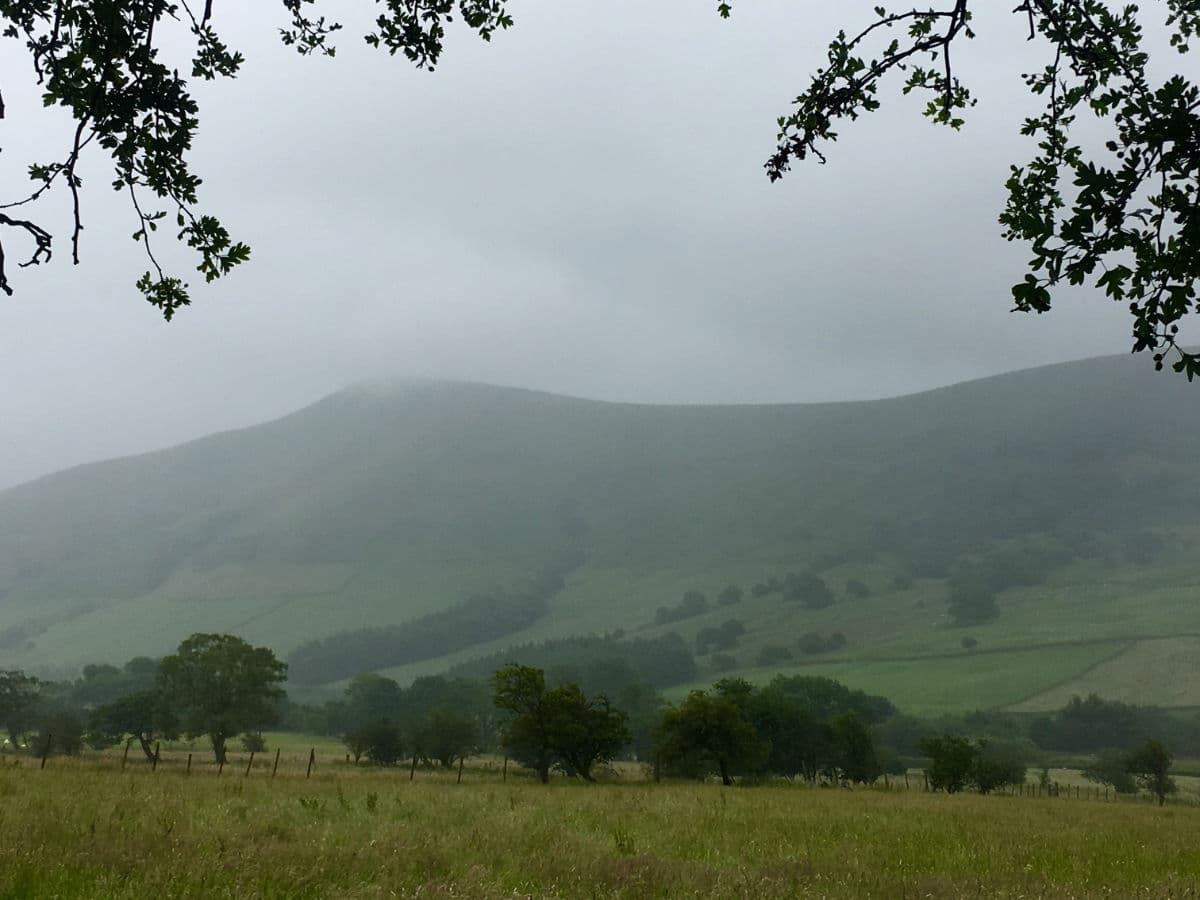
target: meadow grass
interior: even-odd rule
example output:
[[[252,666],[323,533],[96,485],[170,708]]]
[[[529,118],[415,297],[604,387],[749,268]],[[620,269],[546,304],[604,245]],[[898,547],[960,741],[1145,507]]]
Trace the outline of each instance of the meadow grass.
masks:
[[[265,897],[269,898],[480,897],[970,897],[1159,898],[1195,896],[1200,887],[1200,808],[1093,801],[812,788],[788,785],[724,788],[715,785],[631,783],[537,785],[514,773],[503,783],[495,770],[469,769],[461,786],[453,774],[392,772],[324,766],[310,781],[290,768],[274,780],[261,768],[247,778],[229,769],[218,779],[208,765],[185,777],[176,759],[153,775],[144,764],[119,772],[111,762],[52,760],[44,772],[28,760],[0,772],[0,897]]]

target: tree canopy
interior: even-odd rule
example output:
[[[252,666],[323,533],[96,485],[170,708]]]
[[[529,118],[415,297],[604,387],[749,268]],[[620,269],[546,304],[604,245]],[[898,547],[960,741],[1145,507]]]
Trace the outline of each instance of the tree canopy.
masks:
[[[1025,0],[1012,11],[1019,17],[1014,35],[1043,47],[1045,65],[1022,77],[1043,108],[1018,126],[1037,146],[1032,160],[1012,167],[1000,221],[1005,239],[1027,243],[1032,259],[1011,290],[1015,311],[1048,312],[1055,288],[1088,285],[1129,306],[1134,351],[1151,351],[1158,369],[1167,361],[1190,379],[1200,372],[1200,356],[1183,349],[1179,322],[1197,309],[1197,282],[1200,278],[1200,88],[1181,73],[1156,74],[1146,36],[1151,13],[1101,0]],[[30,165],[31,190],[0,205],[0,290],[12,294],[6,251],[13,232],[24,237],[20,267],[49,262],[55,244],[51,229],[24,212],[58,184],[71,195],[70,255],[78,263],[84,217],[77,163],[93,143],[110,156],[114,166],[112,188],[128,194],[150,266],[137,281],[138,290],[169,319],[192,300],[187,282],[162,268],[153,249],[158,227],[171,222],[177,238],[199,256],[197,270],[210,282],[249,259],[250,248],[198,205],[201,180],[187,161],[200,122],[192,82],[236,77],[244,60],[215,27],[216,0],[0,0],[2,34],[24,45],[46,105],[68,109],[76,129],[60,157]],[[793,164],[811,158],[821,161],[843,124],[879,108],[883,86],[892,78],[901,93],[925,93],[927,118],[958,130],[976,100],[955,69],[958,51],[975,35],[973,13],[982,0],[944,0],[926,9],[874,8],[873,17],[856,29],[839,31],[789,112],[778,119],[778,144],[764,165],[772,182],[785,176]],[[506,0],[410,0],[385,4],[364,38],[367,44],[403,56],[418,68],[433,69],[441,59],[448,24],[457,19],[485,41],[513,24]],[[280,38],[302,54],[335,55],[333,36],[342,26],[316,13],[321,0],[282,0]],[[1200,27],[1200,0],[1164,0],[1160,7],[1170,50],[1185,54]],[[190,76],[163,58],[163,25],[181,21],[193,37]],[[1081,136],[1080,118],[1098,120],[1108,139],[1094,142]],[[734,4],[718,0],[718,15],[731,17]]]
[[[275,716],[275,703],[284,696],[282,685],[286,676],[286,665],[278,660],[268,647],[255,647],[234,635],[197,633],[183,641],[176,653],[161,659],[158,674],[160,689],[168,704],[178,717],[179,731],[194,737],[207,736],[211,742],[216,762],[224,762],[227,740],[247,730],[257,730],[272,722]]]
[[[509,715],[502,729],[503,745],[510,755],[535,772],[544,784],[548,780],[551,767],[556,766],[568,775],[588,781],[594,780],[593,767],[613,759],[631,739],[626,723],[627,714],[612,707],[606,696],[588,697],[575,683],[567,682],[547,690],[543,670],[529,666],[511,664],[493,673],[492,680],[495,706]]]

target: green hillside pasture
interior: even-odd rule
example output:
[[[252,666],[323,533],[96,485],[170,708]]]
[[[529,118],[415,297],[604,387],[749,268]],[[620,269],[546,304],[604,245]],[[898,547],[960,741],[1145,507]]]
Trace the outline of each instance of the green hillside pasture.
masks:
[[[963,712],[1007,706],[1018,702],[1041,690],[1043,685],[1060,683],[1075,677],[1123,649],[1125,644],[1114,643],[1049,648],[907,660],[850,660],[785,667],[757,668],[738,673],[756,683],[765,683],[777,675],[823,676],[835,679],[852,688],[887,697],[903,712],[918,715],[935,715],[946,712]],[[682,697],[689,688],[681,687],[667,692],[672,700]],[[707,688],[711,679],[689,687]]]
[[[1138,641],[1123,652],[1095,666],[1076,678],[1027,699],[1011,707],[1012,711],[1025,712],[1046,711],[1061,708],[1075,695],[1084,696],[1094,693],[1109,699],[1130,703],[1176,707],[1194,707],[1200,704],[1200,637],[1180,637]]]
[[[896,591],[891,580],[902,571],[901,561],[884,557],[875,563],[842,565],[821,573],[837,599],[831,607],[816,611],[783,601],[778,593],[755,599],[748,592],[755,582],[806,568],[805,559],[765,561],[734,566],[672,567],[652,572],[584,567],[569,580],[567,589],[552,600],[550,615],[514,638],[514,642],[623,628],[632,635],[653,637],[673,630],[692,642],[697,631],[735,618],[748,629],[733,654],[747,669],[763,644],[783,644],[792,650],[802,633],[842,631],[848,639],[844,658],[936,656],[960,652],[963,636],[976,637],[981,649],[1025,649],[1041,645],[1177,635],[1181,623],[1191,620],[1196,595],[1195,574],[1172,561],[1148,567],[1107,567],[1094,563],[1077,563],[1039,587],[1008,590],[999,595],[1001,617],[984,625],[961,628],[951,626],[945,614],[947,591],[944,581],[920,578],[910,589]],[[675,605],[685,590],[704,590],[710,601],[710,610],[703,615],[662,626],[652,624],[656,607]],[[747,591],[742,602],[730,607],[716,606],[717,591],[730,582]],[[872,595],[859,599],[847,598],[843,587],[851,578],[867,583]]]
[[[949,691],[956,709],[1013,703],[1059,686],[1124,649],[1131,638],[1175,634],[1194,610],[1194,574],[1172,559],[1147,568],[1078,563],[1051,579],[1046,585],[1001,593],[1001,617],[982,626],[952,628],[945,616],[946,587],[943,582],[924,578],[902,592],[890,587],[900,562],[884,558],[873,564],[842,565],[823,574],[837,598],[833,606],[815,611],[782,601],[778,593],[755,599],[748,592],[753,583],[805,568],[801,560],[762,561],[734,566],[674,567],[652,572],[585,566],[569,577],[567,588],[552,600],[550,614],[523,632],[437,660],[387,670],[385,674],[405,682],[417,676],[437,672],[455,663],[529,641],[623,628],[632,636],[648,638],[675,631],[692,643],[698,630],[735,618],[747,628],[732,652],[740,667],[730,673],[711,670],[708,655],[698,658],[704,684],[723,674],[736,674],[755,680],[771,673],[753,667],[758,651],[765,645],[783,645],[795,652],[797,639],[808,630],[826,635],[839,630],[847,636],[846,650],[828,657],[796,655],[795,666],[784,670],[815,673],[844,672],[848,683],[867,676],[877,691],[892,697],[891,678],[896,677],[919,706],[936,712],[936,700],[921,700]],[[676,604],[684,590],[705,591],[712,608],[703,615],[662,626],[652,625],[656,607]],[[743,587],[747,596],[733,607],[716,606],[716,593],[729,582]],[[873,593],[859,600],[845,597],[844,586],[849,577],[864,581]],[[960,644],[965,635],[979,640],[979,650],[967,655]]]
[[[950,898],[973,897],[1168,898],[1193,896],[1200,887],[1200,809],[1177,805],[1162,809],[1146,804],[776,787],[722,789],[716,785],[536,785],[515,781],[454,785],[450,780],[408,782],[398,773],[275,779],[136,771],[121,773],[57,761],[44,773],[29,766],[0,772],[0,897],[141,898],[154,896],[297,898],[468,897],[573,897]]]
[[[845,633],[847,648],[831,657],[796,655],[796,672],[843,673],[848,684],[862,678],[906,708],[938,711],[936,697],[949,696],[954,709],[1017,703],[1043,693],[1046,705],[1087,687],[1065,685],[1124,646],[1115,639],[1156,638],[1176,634],[1193,613],[1197,587],[1189,559],[1169,557],[1144,567],[1079,562],[1054,575],[1046,585],[1001,593],[1001,617],[980,627],[954,628],[945,621],[945,583],[924,578],[902,592],[891,587],[904,562],[884,555],[874,562],[842,565],[822,573],[837,597],[834,606],[814,612],[782,601],[778,593],[756,599],[749,594],[753,583],[804,569],[808,559],[764,559],[732,565],[677,565],[655,570],[583,567],[568,576],[566,589],[551,600],[550,613],[527,630],[444,657],[384,671],[404,683],[420,675],[439,672],[458,662],[526,642],[623,628],[632,636],[651,637],[674,630],[691,643],[699,629],[736,618],[747,628],[733,654],[740,666],[732,673],[715,673],[707,656],[698,658],[704,684],[723,674],[764,677],[753,665],[761,646],[782,644],[792,650],[804,632]],[[180,636],[195,631],[232,631],[285,653],[301,641],[346,628],[346,609],[355,609],[355,625],[389,624],[404,620],[491,585],[511,583],[531,573],[519,561],[502,570],[463,562],[453,567],[418,566],[397,562],[350,578],[342,567],[280,567],[273,578],[261,572],[254,583],[263,594],[252,602],[235,594],[240,573],[226,570],[174,579],[156,592],[63,620],[38,637],[38,655],[61,660],[105,658],[118,663],[134,655],[170,651]],[[1127,695],[1166,705],[1195,705],[1200,692],[1197,666],[1158,667],[1161,678],[1136,665],[1099,669],[1088,683],[1105,696]],[[665,626],[652,625],[656,607],[676,604],[684,590],[705,591],[713,607],[704,615]],[[1082,642],[1105,642],[1094,649],[1047,646],[1035,656],[1005,656],[991,652]],[[725,608],[714,603],[720,588],[732,582],[747,592],[741,603]],[[843,588],[850,577],[866,582],[873,593],[863,599],[848,599]],[[335,693],[341,685],[298,692],[302,700]],[[960,644],[967,634],[979,641],[979,651],[967,657]],[[914,704],[908,706],[892,687],[894,677]],[[917,665],[911,657],[934,657]]]
[[[209,574],[190,572],[145,595],[108,603],[83,616],[63,619],[38,637],[36,657],[72,662],[106,661],[118,664],[135,655],[169,653],[184,636],[197,631],[234,633],[285,654],[302,642],[352,628],[396,624],[432,611],[444,609],[476,592],[511,584],[532,574],[529,565],[483,566],[464,561],[452,567],[412,564],[380,567],[353,574],[344,567],[258,567],[241,571],[227,569]],[[236,585],[243,576],[257,593],[238,594]],[[354,609],[353,621],[348,621],[346,609]]]

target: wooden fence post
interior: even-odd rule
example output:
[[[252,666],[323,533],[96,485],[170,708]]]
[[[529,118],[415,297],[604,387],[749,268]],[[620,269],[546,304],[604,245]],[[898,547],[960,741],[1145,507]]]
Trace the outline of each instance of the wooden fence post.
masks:
[[[154,754],[152,762],[152,772],[156,771],[160,756],[160,742],[156,742]]]
[[[927,770],[923,770],[924,785],[924,789],[927,793],[929,790],[929,782]]]
[[[190,775],[192,764],[192,753],[188,752],[186,767],[185,771],[185,775]]]
[[[129,752],[133,738],[129,737],[125,745],[121,762],[121,771],[125,769]]]
[[[414,751],[411,762],[410,773],[410,783],[415,779],[415,771],[417,763],[417,757]]]
[[[507,755],[506,755],[503,762],[502,781],[506,782],[507,777],[508,759]]]
[[[53,734],[48,734],[41,758],[40,769],[44,769],[46,765],[47,759],[51,749]]]
[[[461,784],[464,762],[464,757],[460,756],[457,779],[457,784]]]
[[[255,751],[251,749],[245,772],[244,777],[249,777],[253,763],[255,755]]]
[[[273,779],[276,775],[279,763],[280,757],[281,748],[277,747],[272,770],[272,777]]]
[[[910,787],[909,782],[909,775],[906,769],[904,776],[905,784],[906,791]]]
[[[310,778],[312,769],[315,762],[315,747],[310,749],[310,755],[306,772],[306,779]]]

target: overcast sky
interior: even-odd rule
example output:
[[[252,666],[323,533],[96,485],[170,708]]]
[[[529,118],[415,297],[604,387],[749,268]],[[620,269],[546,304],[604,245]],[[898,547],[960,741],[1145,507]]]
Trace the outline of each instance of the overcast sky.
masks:
[[[604,399],[688,403],[833,400],[892,395],[1048,362],[1128,350],[1127,313],[1090,293],[1062,297],[1052,315],[1011,315],[1008,286],[1021,275],[1026,249],[1003,242],[997,222],[1008,165],[1031,154],[1016,128],[1029,105],[1018,74],[1038,61],[1008,3],[979,17],[980,38],[961,52],[959,66],[981,100],[963,133],[933,127],[918,116],[923,101],[887,94],[883,111],[846,127],[826,166],[805,165],[781,183],[769,185],[761,166],[774,145],[775,121],[818,64],[831,33],[869,17],[871,3],[744,2],[727,22],[704,0],[513,1],[516,27],[487,45],[455,29],[440,69],[431,75],[366,47],[349,24],[335,60],[300,57],[277,42],[281,3],[216,1],[216,25],[248,58],[240,79],[199,90],[202,124],[193,164],[206,181],[201,203],[254,248],[252,262],[214,286],[193,277],[194,304],[168,325],[132,288],[145,264],[130,236],[136,225],[97,150],[88,161],[83,263],[70,266],[65,206],[51,208],[59,249],[52,266],[13,272],[16,297],[0,299],[0,487],[83,461],[144,450],[271,418],[363,378],[417,375],[499,382]],[[23,190],[26,164],[62,153],[70,123],[41,109],[19,46],[6,41],[0,61],[7,103],[0,174],[6,200]],[[343,2],[327,8],[371,11],[374,4]]]

